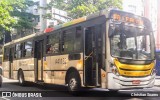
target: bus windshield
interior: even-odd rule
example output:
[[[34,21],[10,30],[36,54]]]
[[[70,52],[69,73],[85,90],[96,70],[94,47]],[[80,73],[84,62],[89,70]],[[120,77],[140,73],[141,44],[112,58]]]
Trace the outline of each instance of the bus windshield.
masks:
[[[131,32],[133,31],[125,31],[115,30],[114,34],[110,37],[111,47],[111,55],[115,57],[123,58],[127,59],[142,60],[152,60],[151,55],[151,44],[150,46],[151,42],[150,35],[149,33],[145,34],[139,34],[139,32],[135,31]],[[135,30],[139,30],[137,29],[135,28]]]

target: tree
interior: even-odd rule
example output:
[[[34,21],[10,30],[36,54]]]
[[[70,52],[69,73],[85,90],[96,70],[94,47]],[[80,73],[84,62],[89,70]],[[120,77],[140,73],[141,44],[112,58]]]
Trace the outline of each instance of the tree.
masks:
[[[85,16],[98,11],[104,9],[113,8],[117,8],[121,9],[122,1],[123,0],[51,0],[51,2],[47,5],[47,9],[51,9],[50,8],[54,7],[61,10],[67,11],[68,15],[69,16],[73,18],[76,18],[80,17]]]
[[[34,23],[33,22],[33,18],[34,20],[37,16],[27,12],[27,9],[31,6],[37,5],[37,2],[34,2],[30,0],[1,0],[0,3],[0,37],[3,37],[3,33],[4,34],[9,32],[10,34],[11,29],[16,29],[20,30],[19,32],[21,33],[21,30],[26,29],[32,29],[33,31],[33,26],[37,25]]]
[[[17,28],[33,28],[34,24],[33,22],[32,22],[35,17],[36,17],[38,16],[31,14],[33,13],[29,13],[28,14],[27,9],[32,6],[37,5],[37,2],[34,2],[30,0],[20,0],[20,3],[16,4],[18,3],[15,3],[12,5],[13,9],[12,13],[11,11],[11,16],[13,16],[17,18],[17,25],[16,23],[14,27]]]
[[[6,30],[10,30],[11,29],[11,25],[15,23],[16,21],[10,14],[11,11],[13,11],[13,9],[11,5],[10,6],[8,2],[5,1],[7,0],[1,0],[0,3],[0,31],[1,29],[0,33],[0,37],[1,37],[3,32],[2,31]]]

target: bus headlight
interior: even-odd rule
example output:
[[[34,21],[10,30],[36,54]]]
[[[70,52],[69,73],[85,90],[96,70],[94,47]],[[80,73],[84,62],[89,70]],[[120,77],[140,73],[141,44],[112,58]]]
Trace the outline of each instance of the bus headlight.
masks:
[[[110,68],[111,66],[111,72],[116,75],[119,75],[119,73],[116,66],[113,64],[111,64]]]

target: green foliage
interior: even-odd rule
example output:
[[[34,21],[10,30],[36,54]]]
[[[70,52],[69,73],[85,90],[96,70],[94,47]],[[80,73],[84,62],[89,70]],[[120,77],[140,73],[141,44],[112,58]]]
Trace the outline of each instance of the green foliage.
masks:
[[[13,25],[15,23],[15,19],[14,18],[10,16],[10,12],[14,10],[13,9],[11,5],[10,7],[7,2],[5,1],[7,0],[1,0],[0,3],[0,28],[2,29],[3,28],[7,30],[8,30],[12,27],[10,27],[12,23]]]
[[[26,12],[27,9],[31,6],[37,5],[35,4],[37,3],[29,0],[14,0],[16,1],[20,1],[18,2],[20,3],[16,2],[12,4],[13,10],[11,13],[11,16],[13,16],[17,19],[17,23],[13,25],[14,28],[23,29],[21,28],[29,29],[33,28],[34,24],[32,21],[32,18],[33,20],[36,16],[30,13]]]
[[[122,7],[121,8],[122,2],[122,0],[53,0],[48,4],[47,8],[55,7],[56,8],[67,11],[68,15],[69,16],[73,18],[77,18],[80,17],[85,16],[98,11],[104,9],[113,8],[117,8],[121,9]]]
[[[26,12],[26,11],[30,6],[37,5],[37,2],[34,2],[30,0],[0,0],[0,36],[1,38],[3,33],[4,35],[5,31],[9,31],[14,28],[19,29],[32,29],[35,24],[35,23],[32,22],[33,18],[38,17],[30,13]]]

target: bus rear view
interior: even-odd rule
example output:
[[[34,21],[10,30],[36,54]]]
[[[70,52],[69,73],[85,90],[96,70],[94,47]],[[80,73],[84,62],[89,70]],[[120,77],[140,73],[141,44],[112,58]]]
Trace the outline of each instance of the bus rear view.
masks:
[[[118,89],[137,88],[141,88],[152,87],[154,86],[155,74],[154,65],[155,67],[154,58],[154,52],[155,50],[154,39],[153,35],[150,21],[148,19],[129,13],[115,10],[111,10],[109,16],[109,29],[108,33],[110,49],[110,57],[108,53],[108,59],[109,57],[108,61],[109,63],[107,68],[108,76],[108,88],[111,89]]]

